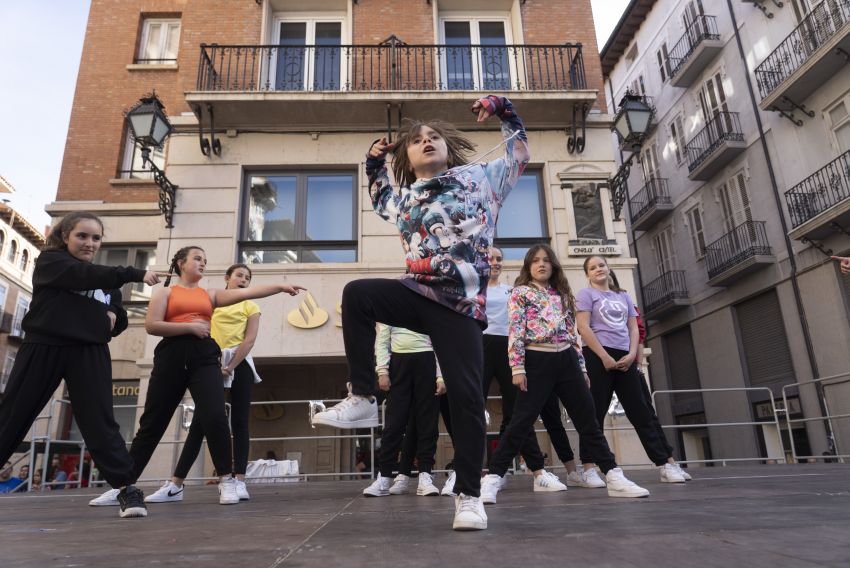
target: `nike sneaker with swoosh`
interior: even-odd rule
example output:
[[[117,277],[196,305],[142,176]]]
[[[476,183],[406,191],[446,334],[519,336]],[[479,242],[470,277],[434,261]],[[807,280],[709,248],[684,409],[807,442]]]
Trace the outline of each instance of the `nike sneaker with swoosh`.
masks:
[[[182,501],[184,494],[184,486],[176,486],[172,481],[167,481],[155,492],[145,498],[145,502],[150,503],[160,503]]]

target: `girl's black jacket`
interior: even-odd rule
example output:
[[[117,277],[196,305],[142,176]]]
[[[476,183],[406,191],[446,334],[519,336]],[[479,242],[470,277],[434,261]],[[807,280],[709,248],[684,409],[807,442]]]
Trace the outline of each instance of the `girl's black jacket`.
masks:
[[[65,250],[49,250],[41,253],[36,261],[33,276],[33,296],[29,310],[22,322],[22,327],[26,334],[23,342],[58,345],[89,344],[105,344],[126,329],[128,324],[127,315],[122,306],[121,286],[130,282],[141,282],[145,274],[144,270],[131,267],[115,267],[93,264],[76,259]],[[115,326],[110,331],[110,321],[106,311],[112,311],[117,317]]]

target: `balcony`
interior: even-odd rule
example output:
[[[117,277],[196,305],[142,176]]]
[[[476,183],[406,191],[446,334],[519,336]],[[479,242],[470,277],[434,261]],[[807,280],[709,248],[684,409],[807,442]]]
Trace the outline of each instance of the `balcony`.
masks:
[[[691,23],[683,35],[670,51],[668,57],[672,86],[685,88],[690,86],[694,83],[705,68],[723,48],[723,43],[720,39],[715,16],[700,15]]]
[[[643,287],[644,309],[644,314],[647,319],[656,319],[674,310],[690,305],[684,270],[672,270],[663,274]]]
[[[793,229],[790,233],[792,238],[821,239],[834,232],[832,226],[833,222],[843,227],[850,224],[850,151],[848,151],[793,187],[785,193],[786,204],[791,220]]]
[[[746,148],[738,113],[732,112],[716,112],[713,117],[686,145],[686,150],[688,157],[689,179],[705,181],[710,179],[721,169],[743,152]]]
[[[760,107],[764,110],[792,110],[826,82],[840,69],[847,64],[850,51],[850,0],[825,0],[814,8],[794,30],[754,71],[761,99]]]
[[[670,197],[667,179],[659,178],[650,178],[645,186],[630,199],[631,219],[632,229],[646,231],[653,226],[670,211],[674,208]]]
[[[376,125],[386,125],[390,117],[438,117],[462,128],[476,127],[476,117],[468,110],[472,102],[482,92],[506,93],[517,105],[527,126],[556,128],[571,124],[576,115],[572,110],[596,103],[597,91],[587,89],[582,49],[580,44],[487,46],[475,45],[405,45],[396,41],[381,45],[291,46],[202,45],[196,88],[185,97],[199,114],[198,105],[214,105],[216,127],[244,129],[273,127],[280,130],[375,130]]]
[[[747,276],[754,270],[775,262],[771,247],[768,243],[764,221],[745,221],[723,236],[707,246],[705,250],[708,273],[708,284],[712,286],[726,286],[741,278]]]

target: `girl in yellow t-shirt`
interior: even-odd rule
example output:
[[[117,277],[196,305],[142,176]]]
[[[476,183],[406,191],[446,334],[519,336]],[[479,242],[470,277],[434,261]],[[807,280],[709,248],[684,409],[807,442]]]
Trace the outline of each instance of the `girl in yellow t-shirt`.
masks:
[[[233,438],[234,471],[237,481],[237,493],[241,501],[251,499],[244,483],[249,451],[249,428],[252,385],[261,381],[250,354],[257,337],[261,312],[259,306],[248,299],[236,304],[215,309],[212,316],[210,334],[222,350],[222,373],[224,381],[224,388],[230,390],[231,416],[231,426]],[[204,433],[198,420],[193,420],[171,480],[144,500],[148,502],[169,502],[182,500],[184,489],[183,482],[200,452]],[[253,276],[250,268],[244,264],[234,264],[225,272],[226,289],[247,288]]]

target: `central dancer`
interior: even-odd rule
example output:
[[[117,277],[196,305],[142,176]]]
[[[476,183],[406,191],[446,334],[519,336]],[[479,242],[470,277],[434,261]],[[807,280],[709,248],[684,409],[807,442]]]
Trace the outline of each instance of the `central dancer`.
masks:
[[[383,138],[374,143],[368,152],[366,165],[371,200],[377,214],[398,227],[406,257],[407,273],[399,279],[364,279],[351,282],[343,290],[342,311],[343,333],[352,386],[350,395],[336,406],[314,416],[314,423],[344,428],[377,426],[377,407],[373,395],[375,383],[374,364],[375,323],[380,322],[429,335],[446,379],[455,443],[456,500],[453,526],[454,530],[479,530],[487,528],[487,517],[479,498],[481,461],[485,442],[484,400],[481,389],[483,364],[482,329],[488,325],[485,310],[486,289],[489,276],[488,249],[492,243],[499,210],[530,159],[524,127],[508,99],[491,95],[474,102],[472,109],[480,123],[494,115],[501,119],[505,146],[505,156],[492,162],[464,165],[474,145],[451,125],[436,121],[410,123],[394,145]],[[397,192],[390,183],[385,162],[387,152],[394,153],[393,174],[400,188]]]

